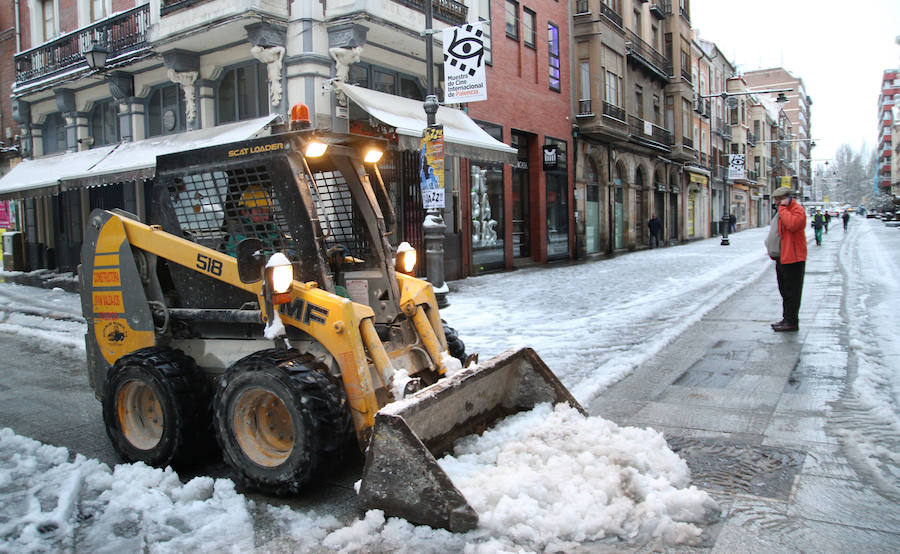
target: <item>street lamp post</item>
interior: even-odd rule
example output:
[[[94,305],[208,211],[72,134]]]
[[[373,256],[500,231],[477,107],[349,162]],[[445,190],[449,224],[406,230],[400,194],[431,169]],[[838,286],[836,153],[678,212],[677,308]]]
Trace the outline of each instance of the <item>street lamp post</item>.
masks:
[[[423,225],[423,235],[426,252],[426,278],[433,286],[439,309],[449,305],[447,298],[447,288],[445,283],[444,248],[445,233],[446,229],[440,207],[427,210]],[[426,114],[426,126],[430,128],[436,126],[436,115],[439,105],[434,89],[433,66],[433,34],[432,21],[433,9],[432,0],[426,0],[424,4],[425,18],[425,28],[424,32],[425,40],[426,84],[427,94],[424,104],[424,110]]]

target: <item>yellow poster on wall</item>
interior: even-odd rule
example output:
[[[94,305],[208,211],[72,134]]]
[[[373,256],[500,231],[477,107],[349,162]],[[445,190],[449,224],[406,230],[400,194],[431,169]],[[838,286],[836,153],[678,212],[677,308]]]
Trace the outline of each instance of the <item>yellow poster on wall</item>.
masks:
[[[792,180],[790,176],[782,176],[780,179],[781,186],[784,187],[791,188],[792,182]]]
[[[444,208],[445,204],[444,185],[444,143],[442,126],[436,126],[425,128],[421,141],[419,161],[420,183],[424,209]]]

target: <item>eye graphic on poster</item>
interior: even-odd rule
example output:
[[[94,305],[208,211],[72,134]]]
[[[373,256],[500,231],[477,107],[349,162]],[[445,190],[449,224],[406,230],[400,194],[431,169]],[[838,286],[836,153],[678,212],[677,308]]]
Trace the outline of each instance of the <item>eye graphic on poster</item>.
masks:
[[[443,30],[444,53],[445,93],[445,101],[449,103],[457,103],[487,100],[485,66],[485,37],[480,24],[476,23],[455,27],[450,27]]]

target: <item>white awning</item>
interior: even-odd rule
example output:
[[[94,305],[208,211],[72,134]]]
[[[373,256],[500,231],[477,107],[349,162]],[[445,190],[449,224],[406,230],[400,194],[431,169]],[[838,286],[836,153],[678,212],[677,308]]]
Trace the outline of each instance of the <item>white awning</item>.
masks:
[[[277,115],[273,114],[260,118],[208,128],[95,148],[89,150],[42,157],[34,160],[24,160],[0,179],[0,200],[30,197],[51,194],[64,190],[152,177],[155,173],[156,158],[161,155],[248,139],[262,135]]]
[[[423,102],[339,82],[335,82],[335,87],[344,93],[371,116],[386,125],[395,128],[400,140],[400,148],[408,150],[418,150],[422,133],[427,124]],[[493,138],[461,110],[440,105],[436,114],[436,123],[443,125],[446,153],[475,160],[492,161],[507,163],[514,163],[518,150]]]

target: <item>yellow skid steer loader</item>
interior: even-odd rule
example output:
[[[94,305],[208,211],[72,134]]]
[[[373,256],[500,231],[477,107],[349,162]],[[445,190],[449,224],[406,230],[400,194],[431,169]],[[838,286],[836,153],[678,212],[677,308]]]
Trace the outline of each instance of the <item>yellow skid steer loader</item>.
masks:
[[[461,369],[465,346],[441,320],[431,284],[412,276],[414,249],[388,241],[396,220],[377,166],[367,155],[383,146],[369,137],[314,131],[302,126],[277,129],[267,137],[159,157],[150,193],[149,224],[123,211],[94,210],[87,223],[79,273],[90,384],[101,402],[107,433],[121,458],[157,466],[195,461],[217,441],[239,484],[273,494],[298,494],[324,470],[335,467],[353,436],[367,455],[359,497],[362,508],[378,508],[415,522],[462,532],[477,525],[477,515],[434,460],[458,438],[484,429],[497,419],[543,402],[577,402],[531,349],[521,349]]]

